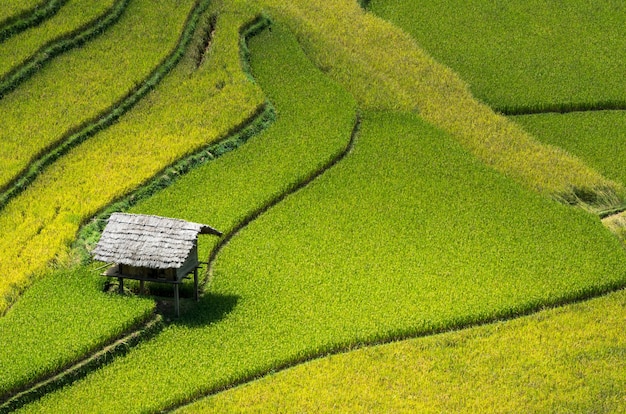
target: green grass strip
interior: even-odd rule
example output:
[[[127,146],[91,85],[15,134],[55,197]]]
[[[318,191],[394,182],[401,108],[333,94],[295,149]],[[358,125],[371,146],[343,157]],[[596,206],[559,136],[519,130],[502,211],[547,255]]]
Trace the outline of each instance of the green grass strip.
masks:
[[[48,0],[36,6],[32,9],[24,11],[17,15],[8,18],[0,22],[0,43],[17,34],[29,28],[36,26],[57,13],[68,0]]]
[[[111,26],[117,22],[125,10],[130,0],[119,0],[103,13],[83,26],[76,28],[48,42],[17,65],[9,67],[4,66],[11,61],[15,62],[16,56],[21,56],[24,47],[22,38],[15,42],[18,50],[12,52],[11,59],[4,62],[0,70],[0,99],[15,89],[26,80],[32,76],[49,62],[57,56],[67,51],[80,46],[102,34]],[[76,13],[82,20],[85,10],[74,10],[75,3],[66,8],[68,13]],[[59,26],[63,27],[71,23],[77,16],[70,17],[63,15],[66,21]],[[28,38],[40,42],[43,33],[35,33],[34,36]],[[45,34],[57,30],[45,27],[40,31]],[[2,45],[3,49],[9,45]],[[98,9],[92,6],[93,9]]]
[[[556,309],[546,310],[534,315],[511,321],[354,351],[317,360],[206,399],[175,412],[182,413],[334,412],[338,410],[344,413],[380,412],[461,413],[544,412],[598,412],[613,413],[626,411],[626,338],[623,334],[623,321],[625,317],[626,292],[622,290],[604,297]]]
[[[626,283],[624,251],[599,222],[587,214],[552,202],[518,186],[471,157],[451,137],[410,114],[365,113],[355,149],[341,163],[249,224],[220,252],[208,290],[202,300],[150,342],[67,389],[49,395],[27,407],[27,412],[53,412],[61,408],[105,412],[162,410],[296,362],[363,344],[420,335],[516,315],[615,288]],[[238,150],[198,168],[133,211],[199,219],[225,230],[245,211],[259,204],[246,201],[268,199],[262,190],[283,182],[280,174],[289,164],[302,165],[295,157],[313,156],[292,147],[306,138],[327,151],[332,148],[318,139],[330,136],[318,128],[338,124],[326,106],[339,104],[336,96],[324,91],[302,61],[296,41],[278,24],[251,41],[253,72],[276,106],[277,118],[273,126]],[[325,100],[322,122],[288,122],[314,113],[310,99]],[[100,395],[116,395],[103,404]],[[294,85],[287,80],[293,75],[299,80]]]
[[[626,100],[602,101],[582,103],[571,103],[537,104],[530,106],[495,107],[494,110],[507,116],[529,115],[538,114],[548,114],[552,113],[559,114],[565,114],[579,112],[595,112],[621,110],[626,110]]]

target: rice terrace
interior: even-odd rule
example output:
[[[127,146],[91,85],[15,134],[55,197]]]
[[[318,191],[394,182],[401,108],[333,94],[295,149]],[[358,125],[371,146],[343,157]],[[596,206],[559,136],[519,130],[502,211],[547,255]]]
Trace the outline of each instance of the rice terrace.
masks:
[[[626,413],[626,36],[626,5],[623,1],[351,0],[3,0],[0,5],[0,412],[84,413],[365,412]]]

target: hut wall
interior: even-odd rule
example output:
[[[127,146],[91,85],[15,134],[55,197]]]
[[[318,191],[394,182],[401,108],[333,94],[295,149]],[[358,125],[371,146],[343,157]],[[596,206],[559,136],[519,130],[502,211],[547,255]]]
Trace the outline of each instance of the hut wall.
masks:
[[[195,243],[189,254],[186,260],[180,268],[176,270],[178,280],[183,277],[192,272],[199,265],[197,247],[196,243]]]

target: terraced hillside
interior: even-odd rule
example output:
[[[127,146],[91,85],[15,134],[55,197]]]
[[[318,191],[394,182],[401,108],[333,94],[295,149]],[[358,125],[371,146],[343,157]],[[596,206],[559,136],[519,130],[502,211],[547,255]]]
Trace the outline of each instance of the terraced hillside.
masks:
[[[373,1],[368,12],[351,0],[316,2],[269,0],[261,2],[194,1],[154,4],[139,0],[94,5],[68,0],[56,11],[0,43],[0,49],[35,56],[37,47],[60,37],[80,46],[65,47],[14,83],[0,99],[4,127],[0,140],[3,183],[0,207],[0,312],[0,336],[7,345],[0,350],[0,412],[18,410],[42,412],[139,412],[168,410],[200,401],[184,409],[210,411],[331,409],[339,404],[343,410],[500,410],[489,396],[507,391],[512,409],[554,410],[604,406],[607,411],[623,409],[624,379],[606,371],[609,366],[621,371],[624,345],[618,333],[625,306],[621,292],[587,301],[626,286],[626,251],[617,236],[626,183],[610,143],[622,112],[571,114],[502,115],[503,108],[582,109],[530,79],[523,80],[534,94],[530,100],[518,97],[485,68],[455,61],[456,20],[430,12],[426,3]],[[101,264],[91,262],[87,254],[111,212],[121,210],[181,218],[213,225],[226,233],[222,240],[201,241],[199,254],[209,262],[200,302],[189,301],[190,289],[184,286],[181,318],[172,317],[168,290],[149,285],[150,296],[139,297],[133,284],[122,298],[99,275]],[[347,382],[313,405],[298,405],[308,398],[272,399],[301,382],[310,390],[330,374],[307,364],[269,388],[250,387],[220,396],[219,391],[324,355],[395,341],[384,348],[345,354],[331,369],[350,379],[366,357],[375,371],[394,373]],[[512,373],[533,365],[533,375],[521,381],[485,379],[485,372],[501,372],[500,360],[519,354],[506,341],[513,336],[538,350],[532,358],[517,357]],[[590,11],[575,2],[555,20],[543,21],[551,10],[542,8],[534,23],[559,30],[558,19],[572,21]],[[492,10],[486,1],[471,11],[496,14],[500,23],[532,20],[525,9]],[[386,351],[413,364],[441,360],[443,369],[417,379]],[[540,330],[556,336],[564,320],[569,321],[559,343],[562,358],[541,352],[553,342],[536,340],[531,333]],[[82,39],[91,19],[118,5],[121,13],[102,30]],[[438,28],[439,49],[426,41],[409,16],[416,14]],[[607,84],[581,96],[589,102],[619,102],[621,95],[603,95],[615,77],[606,70]],[[371,393],[355,406],[347,401],[378,383],[392,384],[396,392]],[[619,22],[604,7],[596,13],[607,33],[619,32]],[[541,60],[546,48],[520,45],[520,56]],[[441,395],[464,378],[469,390]],[[489,47],[467,48],[483,63]],[[9,4],[0,16],[27,16]],[[596,33],[585,26],[569,24],[570,33]],[[558,309],[514,321],[500,322],[548,308]],[[582,331],[587,345],[571,357]],[[562,83],[564,89],[579,67],[574,64]],[[434,383],[416,396],[415,382]],[[522,36],[530,25],[519,24],[511,36]],[[476,27],[476,43],[491,36]],[[468,365],[451,367],[444,361],[468,361]],[[528,394],[528,383],[546,379]],[[473,357],[481,353],[500,356],[495,359]],[[503,79],[510,75],[510,66],[502,66]],[[464,331],[440,336],[440,332],[468,328]],[[23,59],[5,65],[19,69]]]

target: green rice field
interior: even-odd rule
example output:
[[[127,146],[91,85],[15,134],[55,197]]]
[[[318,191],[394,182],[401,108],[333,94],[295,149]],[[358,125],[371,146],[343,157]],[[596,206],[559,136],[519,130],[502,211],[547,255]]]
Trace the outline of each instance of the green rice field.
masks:
[[[626,176],[621,162],[625,155],[622,29],[626,13],[620,2],[520,3],[357,0],[170,1],[120,0],[93,4],[80,0],[2,3],[0,9],[0,344],[0,412],[99,413],[168,412],[620,412],[626,409],[624,322],[626,318]],[[172,286],[148,283],[144,295],[132,280],[119,295],[117,280],[100,277],[107,264],[93,261],[89,254],[113,211],[158,215],[209,224],[225,234],[221,237],[199,236],[201,298],[194,302],[191,280],[182,285],[181,316],[174,315]]]
[[[39,6],[42,5],[56,2],[53,0],[8,0],[3,2],[2,7],[0,10],[0,29],[3,29],[16,21],[28,16]]]
[[[211,397],[177,411],[193,413],[312,412],[332,412],[338,409],[347,413],[378,412],[461,412],[466,413],[535,412],[623,412],[626,408],[624,392],[626,388],[623,323],[626,295],[624,290],[606,297],[550,310],[509,322],[502,322],[471,329],[358,350],[313,361]]]
[[[516,112],[611,106],[625,107],[626,87],[622,81],[626,73],[622,63],[626,57],[626,41],[620,32],[626,21],[626,5],[619,1],[589,2],[582,0],[570,1],[562,5],[537,0],[521,2],[451,1],[444,2],[371,0],[369,9],[378,15],[393,22],[413,35],[417,41],[437,59],[457,71],[470,85],[473,93],[492,107],[505,112]]]

